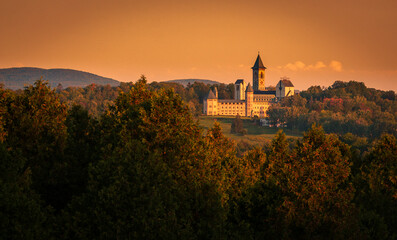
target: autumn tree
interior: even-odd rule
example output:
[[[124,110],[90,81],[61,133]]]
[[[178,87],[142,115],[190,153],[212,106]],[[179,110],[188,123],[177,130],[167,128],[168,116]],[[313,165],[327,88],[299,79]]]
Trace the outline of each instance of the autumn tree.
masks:
[[[251,180],[245,184],[246,187],[238,199],[232,202],[228,222],[230,238],[247,239],[282,239],[288,236],[286,232],[287,227],[285,227],[283,214],[280,210],[283,200],[286,195],[287,181],[283,169],[290,157],[290,153],[288,147],[285,134],[281,131],[279,131],[267,149],[255,148],[245,154],[244,159],[250,166],[246,172]]]
[[[285,136],[282,132],[278,133],[266,151],[266,160],[262,163],[261,172],[261,177],[252,188],[245,192],[239,200],[232,216],[240,220],[242,224],[235,226],[237,233],[250,239],[254,239],[267,237],[273,239],[283,239],[339,238],[353,237],[358,231],[354,207],[352,203],[353,189],[349,182],[350,168],[348,147],[344,144],[334,135],[326,135],[322,129],[314,125],[310,131],[306,133],[291,153]]]
[[[57,172],[63,165],[62,156],[66,141],[67,136],[65,123],[66,115],[66,106],[61,103],[55,91],[48,86],[48,83],[42,80],[37,80],[34,85],[26,88],[23,93],[10,98],[7,104],[8,106],[6,115],[5,128],[7,132],[6,144],[12,152],[20,152],[22,156],[26,159],[24,169],[30,169],[32,180],[32,187],[42,195],[46,201],[51,202],[56,201],[57,195],[54,191],[53,192],[57,176]]]
[[[11,98],[12,93],[10,91],[3,89],[3,87],[4,86],[0,85],[0,142],[4,142],[6,138],[7,134],[6,125],[7,116],[8,108],[8,104]]]
[[[21,106],[21,100],[28,96],[17,96],[11,92],[0,87],[0,208],[2,209],[0,215],[0,239],[49,239],[52,226],[52,219],[49,208],[43,206],[40,197],[32,187],[32,168],[29,166],[37,166],[38,162],[32,163],[36,160],[35,156],[30,156],[24,151],[26,147],[34,148],[35,146],[30,143],[26,146],[20,145],[20,141],[25,143],[29,140],[38,144],[44,144],[44,139],[37,141],[37,138],[42,138],[37,133],[33,136],[23,134],[21,127],[28,131],[27,127],[36,127],[27,125],[29,114],[29,107],[39,107],[36,105],[30,106],[29,103],[25,107]],[[35,97],[32,98],[31,102],[36,101]],[[28,139],[20,139],[24,137],[32,137]]]
[[[301,237],[306,238],[333,236],[333,238],[341,238],[352,233],[348,233],[354,229],[348,230],[354,223],[349,217],[352,213],[352,209],[351,201],[353,197],[353,188],[349,181],[350,170],[349,153],[348,146],[344,144],[334,135],[326,135],[321,127],[313,125],[311,129],[305,134],[302,140],[298,142],[296,149],[294,150],[290,161],[286,163],[283,171],[286,177],[287,183],[285,190],[288,193],[284,201],[282,209],[290,226],[293,235],[297,234]],[[352,225],[348,225],[349,221]]]
[[[203,97],[211,86],[197,83],[184,88],[178,84],[147,83],[144,77],[135,83],[126,83],[117,88],[90,85],[86,88],[68,88],[57,93],[41,80],[23,90],[15,91],[0,89],[0,218],[0,239],[7,239],[136,239],[354,239],[396,239],[396,170],[397,142],[395,136],[396,108],[394,93],[368,89],[363,84],[338,82],[328,89],[314,87],[298,96],[287,98],[269,109],[275,123],[291,123],[293,128],[306,128],[310,123],[321,122],[329,132],[353,132],[339,136],[326,134],[322,128],[315,125],[297,141],[279,131],[271,142],[264,142],[261,148],[242,141],[236,145],[234,141],[223,135],[220,125],[216,123],[205,132],[193,118],[191,112],[200,108],[196,98]],[[371,140],[386,131],[393,134],[384,135],[371,146]],[[221,88],[224,95],[231,93],[231,85]],[[367,138],[354,133],[371,134]]]
[[[357,205],[361,207],[360,216],[361,230],[370,238],[396,239],[397,232],[394,226],[397,224],[397,176],[397,141],[395,137],[391,135],[383,135],[375,144],[367,157],[361,167],[362,171],[356,178],[355,182],[359,191],[355,198]]]
[[[108,236],[148,238],[184,238],[193,239],[210,238],[214,236],[222,236],[225,217],[225,211],[229,197],[233,193],[232,186],[239,186],[239,181],[235,176],[238,169],[233,143],[223,136],[218,125],[208,131],[207,135],[203,135],[201,128],[193,120],[188,109],[172,89],[166,90],[148,91],[145,77],[134,84],[128,93],[121,93],[115,103],[100,120],[100,126],[102,133],[101,143],[103,150],[102,160],[89,167],[89,179],[86,193],[74,200],[64,219],[71,219],[69,235],[87,238],[104,238]]]
[[[35,82],[34,86],[30,86],[25,89],[22,95],[18,95],[9,102],[8,115],[7,117],[6,128],[8,132],[7,142],[14,148],[20,148],[28,158],[39,157],[45,157],[51,152],[62,151],[65,145],[66,133],[66,127],[64,124],[66,117],[66,109],[65,105],[61,104],[54,90],[51,90],[46,81],[39,80]],[[39,163],[29,162],[33,166]]]

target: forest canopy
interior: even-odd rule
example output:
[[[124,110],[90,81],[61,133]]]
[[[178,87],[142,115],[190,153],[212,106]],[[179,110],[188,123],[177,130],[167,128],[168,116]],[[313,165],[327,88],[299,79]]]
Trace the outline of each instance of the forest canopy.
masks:
[[[235,143],[224,136],[218,123],[205,132],[194,117],[200,109],[201,100],[212,86],[201,84],[192,84],[185,88],[177,84],[147,83],[144,76],[135,83],[125,83],[116,88],[92,85],[85,88],[51,89],[46,82],[41,80],[21,91],[13,91],[0,88],[0,230],[0,239],[264,239],[397,239],[397,209],[397,141],[395,135],[395,94],[369,89],[357,83],[336,83],[328,89],[311,88],[297,96],[285,99],[280,105],[289,113],[302,112],[305,134],[292,146],[280,130],[269,144],[255,147],[237,157]],[[384,118],[378,128],[391,127],[369,135],[340,133],[329,126],[326,118],[335,119],[334,113],[344,116],[338,120],[344,127],[348,118],[360,117],[359,125],[369,132],[382,113]],[[373,144],[362,151],[355,145],[360,135],[373,139]],[[233,85],[218,86],[219,95],[228,98],[233,96]],[[285,115],[288,124],[297,122],[293,115]],[[301,127],[299,120],[295,125]]]
[[[321,124],[326,132],[342,135],[349,133],[359,137],[364,137],[372,140],[378,138],[384,133],[388,133],[397,136],[397,99],[394,91],[382,91],[368,88],[362,83],[353,81],[347,82],[336,81],[330,88],[323,89],[318,86],[313,86],[297,95],[285,98],[279,103],[274,105],[269,109],[268,114],[271,122],[277,123],[282,122],[286,123],[287,127],[291,129],[297,129],[305,131],[314,123]]]

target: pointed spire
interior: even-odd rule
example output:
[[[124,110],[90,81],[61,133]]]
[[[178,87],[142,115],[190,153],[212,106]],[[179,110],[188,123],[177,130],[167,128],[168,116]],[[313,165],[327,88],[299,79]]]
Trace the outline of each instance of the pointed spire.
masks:
[[[250,83],[248,83],[248,85],[246,89],[246,92],[253,92],[253,89]]]
[[[253,67],[251,68],[254,69],[258,69],[262,68],[266,69],[266,68],[263,64],[259,53],[258,51],[258,55]]]
[[[211,89],[210,88],[209,93],[207,99],[217,99],[217,98]]]

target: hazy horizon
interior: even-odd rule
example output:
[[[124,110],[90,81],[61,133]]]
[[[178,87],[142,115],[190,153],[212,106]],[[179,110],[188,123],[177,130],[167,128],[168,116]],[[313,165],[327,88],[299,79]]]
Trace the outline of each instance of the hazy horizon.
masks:
[[[0,68],[21,67],[60,68],[80,70],[121,81],[136,81],[142,73],[148,78],[149,82],[193,78],[232,83],[239,79],[252,80],[251,69],[259,50],[264,64],[267,68],[266,85],[275,85],[281,77],[289,77],[297,89],[304,90],[313,85],[330,86],[335,80],[364,82],[368,87],[380,89],[397,91],[397,62],[396,57],[397,17],[394,13],[397,8],[397,2],[390,0],[378,2],[368,1],[344,1],[320,2],[312,0],[302,1],[206,1],[122,1],[55,1],[45,0],[33,1],[22,0],[1,2],[3,13],[0,17],[0,28],[4,37],[0,39]]]

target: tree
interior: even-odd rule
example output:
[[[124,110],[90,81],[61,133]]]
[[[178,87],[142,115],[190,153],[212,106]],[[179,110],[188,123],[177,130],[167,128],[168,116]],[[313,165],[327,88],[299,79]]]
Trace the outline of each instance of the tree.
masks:
[[[286,237],[284,234],[285,229],[281,223],[282,221],[282,216],[278,211],[283,199],[283,193],[280,187],[271,180],[262,179],[247,189],[231,208],[228,221],[229,227],[228,231],[229,233],[228,237],[231,239],[282,239]]]
[[[83,109],[83,107],[79,105],[74,105],[69,111],[65,123],[67,130],[67,136],[66,145],[62,159],[62,167],[58,168],[56,174],[57,176],[54,189],[52,190],[57,199],[53,199],[52,206],[58,210],[64,209],[74,196],[79,196],[85,191],[88,179],[88,170],[89,164],[93,164],[99,161],[102,152],[101,150],[103,146],[100,145],[100,139],[98,122],[89,115],[87,110]]]
[[[116,148],[113,153],[90,168],[87,192],[73,201],[70,213],[65,217],[73,220],[68,225],[67,233],[68,238],[91,239],[105,239],[109,238],[124,239],[165,239],[192,238],[194,234],[189,222],[190,212],[182,212],[189,209],[185,201],[185,189],[179,187],[166,163],[161,161],[161,153],[149,151],[139,140],[131,140],[122,146]]]
[[[231,133],[245,135],[247,132],[247,130],[243,128],[243,121],[241,119],[240,115],[236,115],[236,118],[232,121],[231,128]]]
[[[47,82],[41,80],[37,80],[34,85],[26,88],[23,93],[10,100],[7,116],[6,128],[8,131],[7,141],[11,147],[21,149],[28,159],[38,157],[38,158],[48,156],[51,152],[62,151],[65,145],[66,135],[66,127],[64,124],[66,117],[66,106],[61,104],[54,90],[51,90]],[[29,162],[30,166],[39,164],[37,163]]]
[[[31,170],[25,167],[26,159],[17,151],[10,151],[5,142],[0,142],[0,210],[0,239],[48,239],[50,235],[53,226],[51,220],[53,220],[50,213],[50,209],[43,207],[39,195],[34,192],[31,188]]]
[[[228,221],[229,227],[230,238],[247,239],[281,239],[286,237],[286,227],[284,223],[284,215],[279,210],[282,205],[285,194],[284,187],[287,187],[286,177],[282,172],[284,167],[290,156],[285,134],[280,130],[275,137],[266,151],[256,148],[250,151],[244,156],[244,160],[249,166],[245,172],[251,181],[247,181],[244,190],[240,196],[231,203],[231,208]]]
[[[63,167],[62,156],[66,141],[67,136],[65,123],[66,115],[66,106],[61,103],[55,91],[50,88],[47,83],[41,79],[35,82],[34,86],[30,86],[25,89],[22,94],[9,98],[7,105],[6,121],[4,127],[7,133],[6,143],[12,152],[16,152],[20,153],[22,157],[26,159],[23,169],[30,169],[32,180],[32,188],[36,190],[44,199],[48,203],[56,204],[58,197],[53,190],[55,188],[58,176],[58,170]]]
[[[284,107],[274,106],[270,106],[267,111],[267,114],[271,123],[274,127],[277,127],[286,123],[288,115],[286,114],[288,113],[286,108]]]
[[[11,97],[12,93],[10,91],[4,90],[2,85],[0,85],[0,143],[4,142],[6,138],[7,135],[6,124],[8,108],[8,104],[12,96]]]
[[[70,235],[82,238],[105,238],[112,236],[123,238],[183,238],[196,239],[222,235],[225,218],[225,210],[232,186],[237,185],[235,174],[237,167],[235,163],[235,152],[233,144],[225,138],[216,126],[204,136],[201,129],[191,116],[188,109],[179,97],[171,90],[148,91],[145,78],[132,85],[129,93],[121,93],[115,103],[100,120],[103,150],[102,160],[89,167],[89,179],[86,193],[75,199],[64,219],[69,219]]]
[[[360,218],[362,231],[366,233],[370,238],[381,237],[385,239],[395,239],[397,236],[397,232],[395,228],[397,221],[396,217],[397,213],[397,141],[395,137],[391,135],[383,135],[375,144],[367,157],[361,168],[362,170],[361,174],[357,176],[355,182],[359,191],[356,197],[357,204],[361,207]]]
[[[311,129],[305,134],[302,140],[298,142],[297,146],[292,155],[291,161],[286,163],[283,172],[287,178],[287,184],[285,190],[288,194],[284,201],[282,211],[284,212],[293,234],[298,234],[304,238],[322,237],[326,237],[342,238],[350,235],[354,224],[353,218],[349,218],[353,212],[351,201],[353,197],[353,188],[349,181],[350,167],[348,146],[344,144],[334,135],[325,135],[324,130],[320,127],[313,125]],[[351,225],[347,225],[348,221]]]

